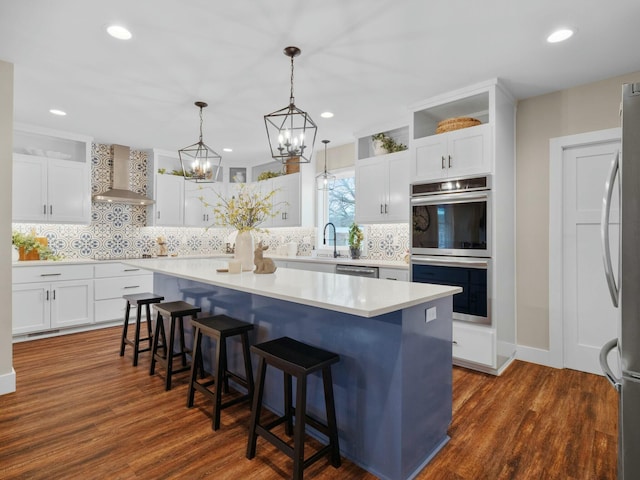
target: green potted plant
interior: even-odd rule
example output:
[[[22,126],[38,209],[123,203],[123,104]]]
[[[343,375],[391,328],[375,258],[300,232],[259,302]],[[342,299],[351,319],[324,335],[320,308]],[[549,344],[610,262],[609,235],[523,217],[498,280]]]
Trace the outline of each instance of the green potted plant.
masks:
[[[364,236],[362,231],[358,224],[354,222],[349,228],[348,241],[350,253],[352,259],[359,259],[361,252],[361,247]]]
[[[372,139],[374,148],[374,155],[377,155],[402,151],[407,149],[407,146],[404,144],[396,142],[393,138],[382,132],[372,135]]]
[[[52,260],[57,258],[47,244],[46,239],[42,239],[33,234],[26,234],[16,231],[12,231],[12,244],[18,249],[20,257],[18,258],[21,260]]]

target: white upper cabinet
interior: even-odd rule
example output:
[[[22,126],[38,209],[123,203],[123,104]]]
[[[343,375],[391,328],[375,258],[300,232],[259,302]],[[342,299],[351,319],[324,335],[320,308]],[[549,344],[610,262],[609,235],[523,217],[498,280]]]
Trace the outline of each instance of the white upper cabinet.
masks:
[[[272,178],[272,187],[276,192],[273,198],[273,208],[278,212],[271,222],[273,227],[292,227],[301,225],[301,175],[297,173]]]
[[[171,174],[175,170],[181,170],[181,164],[177,152],[172,152],[154,149],[147,152],[148,158],[148,169],[149,195],[155,200],[155,204],[149,206],[147,213],[147,225],[152,226],[183,226],[185,184],[184,176]]]
[[[372,135],[366,134],[358,138],[357,149],[357,158],[355,164],[356,192],[356,208],[355,219],[357,223],[380,223],[407,222],[409,218],[409,185],[410,181],[409,162],[409,151],[405,150],[391,153],[379,152],[372,141]],[[407,145],[409,128],[403,127],[382,132],[397,143]]]
[[[92,139],[89,137],[35,127],[16,125],[14,132],[13,192],[12,205],[14,222],[71,223],[86,224],[91,222],[90,156]]]
[[[214,226],[215,222],[215,218],[213,214],[213,208],[219,201],[220,196],[224,197],[226,193],[226,186],[223,182],[211,183],[198,183],[189,181],[185,181],[184,204],[184,225],[192,227],[205,227]]]
[[[433,179],[482,173],[491,173],[491,126],[486,124],[422,138],[414,141],[412,160],[412,169],[415,179]]]
[[[496,79],[430,99],[412,106],[411,145],[411,180],[415,181],[483,174],[493,174],[497,168],[496,153],[501,146],[496,144],[496,128],[504,126],[504,119],[512,119],[513,101],[500,87]],[[481,124],[436,134],[439,122],[460,117],[470,117],[478,120]],[[506,129],[511,132],[512,127]]]

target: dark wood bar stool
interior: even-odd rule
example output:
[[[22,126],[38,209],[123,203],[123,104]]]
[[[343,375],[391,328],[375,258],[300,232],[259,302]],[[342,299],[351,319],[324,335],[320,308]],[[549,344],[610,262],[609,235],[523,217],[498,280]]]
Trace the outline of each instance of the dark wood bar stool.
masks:
[[[257,438],[260,435],[279,449],[293,459],[293,480],[303,479],[303,470],[328,453],[332,465],[337,468],[341,465],[331,371],[331,365],[339,361],[339,355],[286,337],[273,340],[252,346],[249,350],[259,357],[257,387],[255,392],[249,429],[249,437],[246,457],[250,459],[255,458]],[[264,389],[266,369],[268,364],[284,372],[284,415],[266,424],[261,424],[260,419]],[[322,370],[327,424],[322,423],[306,414],[306,401],[307,375]],[[328,443],[308,459],[304,459],[304,439],[306,423],[328,437]],[[293,448],[269,430],[275,427],[285,422],[285,431],[287,435],[294,434]],[[296,377],[296,406],[292,406],[292,377]],[[295,415],[295,431],[292,423]]]
[[[147,292],[138,294],[124,295],[123,297],[127,302],[121,341],[120,356],[124,355],[126,344],[133,346],[133,366],[138,366],[138,353],[152,350],[152,343],[153,335],[151,325],[152,319],[150,309],[150,305],[163,301],[165,297],[152,293]],[[137,309],[134,340],[127,339],[128,328],[130,317],[130,308],[135,305]],[[140,339],[141,317],[143,305],[146,309],[147,337]],[[148,341],[148,347],[140,350],[140,342]]]
[[[252,398],[254,389],[253,376],[249,346],[248,333],[255,327],[251,324],[223,315],[217,315],[209,317],[196,319],[191,322],[195,329],[193,354],[190,381],[188,391],[187,407],[192,408],[194,401],[194,395],[196,390],[200,392],[213,401],[213,412],[212,427],[214,431],[220,429],[220,413],[222,409]],[[197,377],[198,369],[203,369],[202,352],[202,335],[209,336],[217,341],[214,379],[206,381],[198,381]],[[244,378],[228,370],[226,339],[237,335],[241,338],[245,372]],[[229,377],[247,389],[247,394],[235,397],[223,403],[222,399],[223,385],[225,393],[228,393],[228,381]],[[215,391],[209,390],[210,385],[215,385]],[[200,373],[204,376],[204,371]]]
[[[166,390],[171,390],[171,380],[173,374],[189,370],[187,362],[186,354],[192,352],[185,346],[185,338],[183,321],[183,317],[190,316],[195,320],[197,313],[201,311],[201,308],[182,301],[175,301],[152,305],[157,312],[157,316],[156,327],[153,342],[150,375],[154,375],[156,362],[159,362],[165,369],[166,374],[165,383]],[[178,328],[180,348],[177,352],[173,352],[173,347],[175,338],[176,320],[178,320]],[[166,339],[163,316],[169,318],[170,328],[168,343]],[[178,356],[181,357],[181,368],[173,369],[173,359]],[[164,342],[164,355],[158,352],[160,346],[159,342],[161,336]]]

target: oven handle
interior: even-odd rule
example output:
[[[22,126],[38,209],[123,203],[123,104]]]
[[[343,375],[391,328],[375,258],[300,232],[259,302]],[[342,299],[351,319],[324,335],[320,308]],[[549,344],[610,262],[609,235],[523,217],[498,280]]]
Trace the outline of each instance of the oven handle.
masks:
[[[488,201],[490,196],[490,192],[484,191],[479,192],[470,192],[460,193],[442,194],[418,197],[411,198],[411,204],[416,206],[423,205],[430,205],[446,203],[464,203],[475,200]]]
[[[488,269],[489,260],[477,259],[455,258],[457,259],[428,257],[428,258],[420,256],[411,256],[411,263],[421,265],[435,265],[439,266],[462,267],[462,266],[483,269]]]

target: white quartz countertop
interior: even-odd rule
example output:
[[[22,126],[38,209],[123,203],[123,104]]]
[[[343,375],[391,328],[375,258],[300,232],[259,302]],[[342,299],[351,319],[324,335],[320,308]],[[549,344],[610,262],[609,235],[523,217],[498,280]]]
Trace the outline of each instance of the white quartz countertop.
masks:
[[[402,261],[379,260],[373,259],[360,259],[354,260],[348,257],[337,257],[337,258],[321,256],[316,257],[312,256],[286,256],[265,254],[265,256],[280,261],[306,262],[311,263],[336,264],[357,265],[375,267],[383,267],[407,270],[409,268],[408,264]],[[74,258],[56,260],[30,261],[19,261],[12,264],[15,267],[54,265],[58,264],[65,265],[82,264],[127,262],[133,260],[151,260],[156,259],[173,260],[196,259],[221,259],[234,257],[230,254],[218,253],[219,254],[203,255],[173,256],[159,258],[143,259],[112,258],[98,259]]]
[[[123,263],[156,272],[245,292],[292,302],[365,317],[372,317],[395,311],[455,294],[463,290],[459,287],[394,281],[286,268],[278,268],[274,274],[255,274],[251,272],[232,274],[216,271],[227,267],[227,259],[191,259],[182,257],[178,259],[161,259],[119,260]]]

